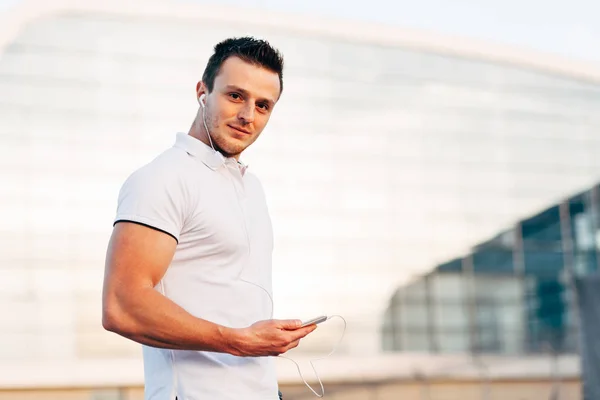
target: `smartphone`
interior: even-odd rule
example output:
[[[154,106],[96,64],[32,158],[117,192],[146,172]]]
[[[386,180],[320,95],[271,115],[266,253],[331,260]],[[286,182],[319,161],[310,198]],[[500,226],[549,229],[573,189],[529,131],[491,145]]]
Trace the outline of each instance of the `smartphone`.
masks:
[[[302,323],[301,327],[304,327],[309,325],[318,324],[327,320],[328,317],[326,316],[320,316],[306,321]]]

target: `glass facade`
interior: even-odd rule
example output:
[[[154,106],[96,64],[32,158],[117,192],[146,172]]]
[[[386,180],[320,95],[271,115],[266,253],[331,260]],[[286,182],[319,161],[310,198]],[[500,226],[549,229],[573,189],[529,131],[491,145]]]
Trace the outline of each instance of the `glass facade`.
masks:
[[[382,329],[383,348],[388,351],[464,352],[512,354],[549,352],[572,353],[578,352],[579,340],[576,302],[573,279],[599,271],[600,233],[600,186],[595,186],[518,223],[512,228],[477,246],[465,256],[439,265],[430,273],[404,287],[399,288],[390,301]]]
[[[505,63],[473,59],[370,42],[349,41],[341,34],[315,34],[253,22],[222,24],[199,12],[198,19],[111,12],[80,11],[51,13],[26,22],[0,55],[0,194],[0,276],[0,358],[4,362],[139,357],[139,346],[102,330],[100,300],[105,254],[119,187],[130,172],[173,143],[175,132],[188,130],[197,110],[194,89],[215,43],[232,35],[251,34],[267,38],[286,55],[285,90],[264,134],[243,158],[264,183],[275,229],[274,285],[277,317],[302,319],[324,314],[342,314],[348,321],[348,331],[338,353],[365,354],[381,351],[381,323],[391,317],[383,312],[396,288],[539,209],[600,180],[600,85]],[[398,348],[461,350],[472,345],[464,333],[469,307],[464,302],[463,279],[441,271],[405,289],[398,316],[414,323],[401,329],[430,335],[391,335]],[[499,307],[493,298],[506,290],[518,296],[529,288],[513,276],[476,278],[473,289],[484,298],[474,321],[487,329],[481,333],[481,347],[519,349],[524,340],[498,338],[501,329],[523,332],[524,320],[513,315],[520,305],[508,302]],[[497,245],[469,260],[474,271],[489,269],[488,258],[514,269],[512,252]],[[540,249],[523,254],[555,263],[561,255]],[[599,239],[592,234],[579,236],[581,249],[593,249]],[[591,253],[583,251],[572,262],[586,269]],[[574,220],[574,229],[586,230],[591,222],[585,217]],[[490,312],[494,314],[497,328],[489,328]],[[441,336],[435,326],[448,330]]]

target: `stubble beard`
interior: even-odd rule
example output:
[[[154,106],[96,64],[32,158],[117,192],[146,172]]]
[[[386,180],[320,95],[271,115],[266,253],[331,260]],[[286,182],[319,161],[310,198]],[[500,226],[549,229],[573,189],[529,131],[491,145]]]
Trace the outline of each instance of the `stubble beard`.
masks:
[[[207,124],[209,128],[210,132],[209,134],[213,144],[214,148],[222,154],[227,157],[233,157],[238,155],[242,153],[248,146],[241,143],[228,143],[226,136],[226,134],[219,131],[220,121],[218,117],[212,117],[210,111],[208,111],[206,117],[207,115]]]

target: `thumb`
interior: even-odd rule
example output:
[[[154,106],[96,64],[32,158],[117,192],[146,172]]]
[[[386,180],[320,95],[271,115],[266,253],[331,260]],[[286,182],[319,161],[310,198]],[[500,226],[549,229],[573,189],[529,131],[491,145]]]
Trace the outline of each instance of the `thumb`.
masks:
[[[294,330],[300,328],[301,324],[303,323],[299,320],[281,320],[279,324],[280,328],[288,330]]]

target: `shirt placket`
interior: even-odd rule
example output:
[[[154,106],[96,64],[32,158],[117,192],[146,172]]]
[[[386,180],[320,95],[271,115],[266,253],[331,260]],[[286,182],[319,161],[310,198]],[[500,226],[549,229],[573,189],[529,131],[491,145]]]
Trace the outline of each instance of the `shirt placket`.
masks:
[[[237,166],[228,165],[227,169],[231,177],[238,205],[240,208],[242,219],[242,227],[244,231],[246,237],[248,249],[249,254],[251,251],[251,241],[249,231],[249,225],[247,207],[247,200],[244,182],[241,172]]]

